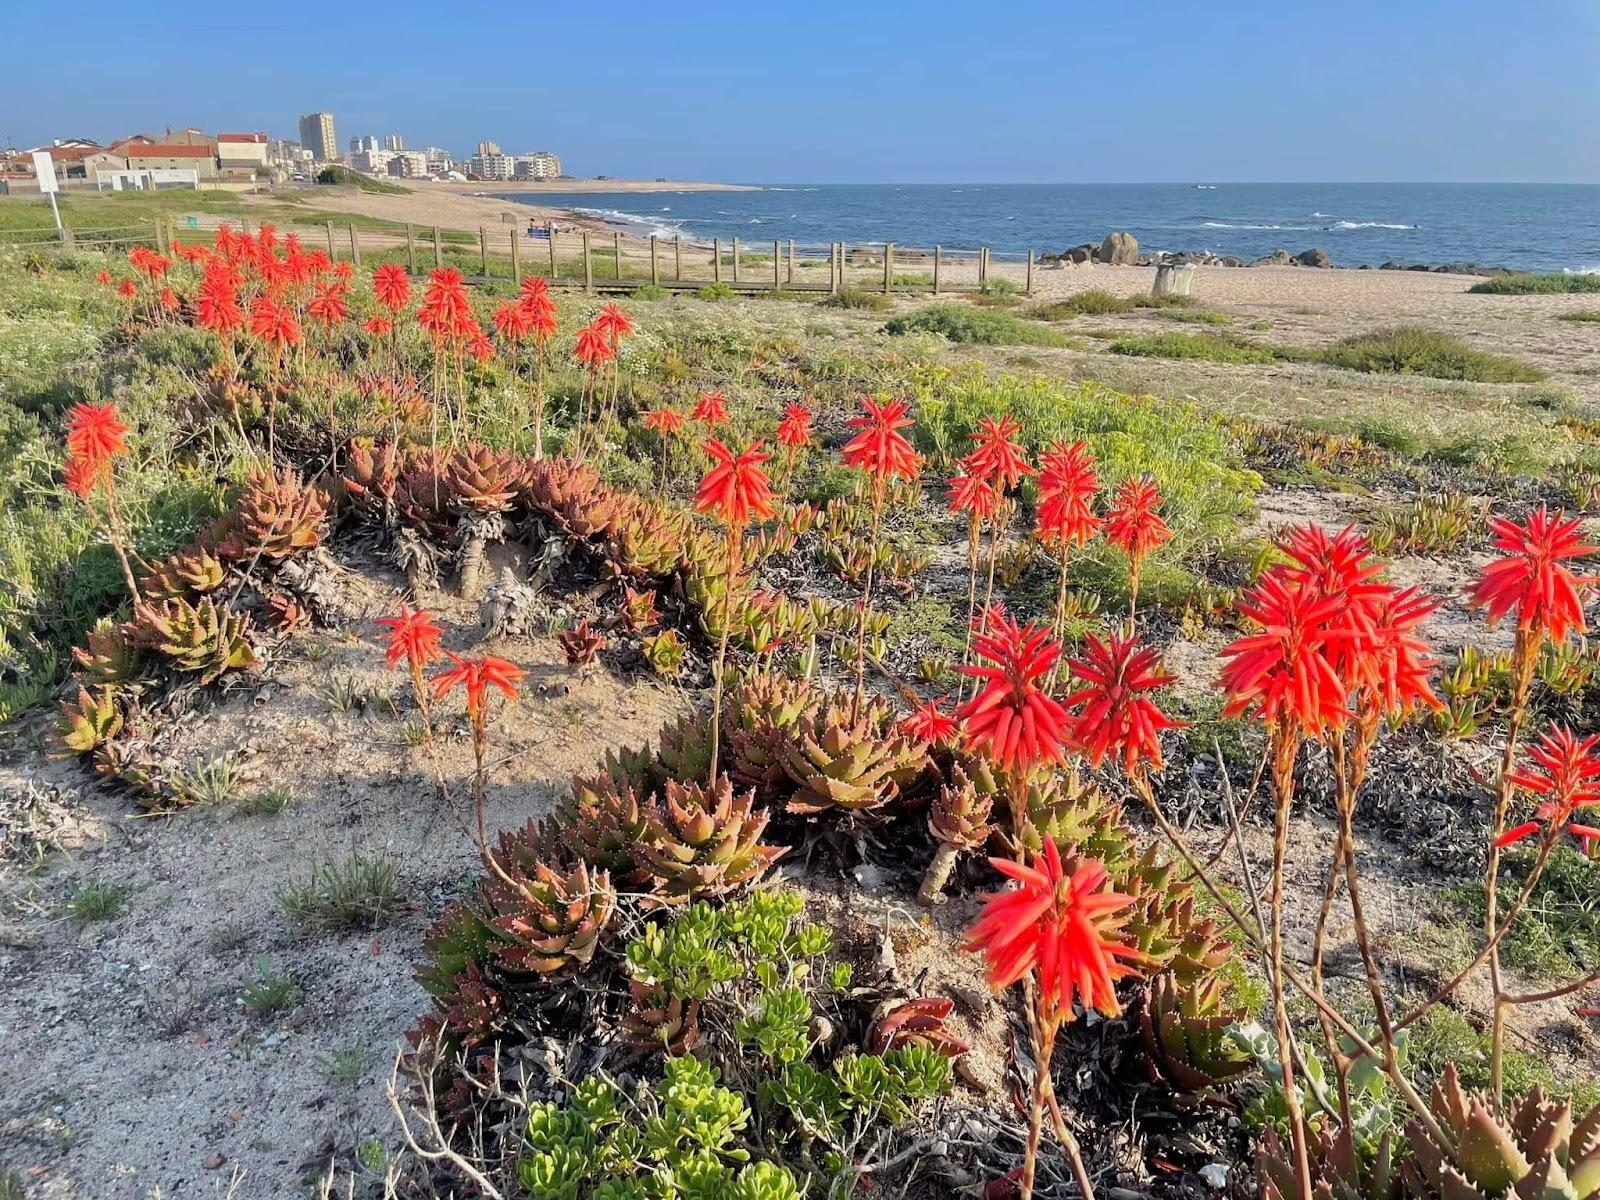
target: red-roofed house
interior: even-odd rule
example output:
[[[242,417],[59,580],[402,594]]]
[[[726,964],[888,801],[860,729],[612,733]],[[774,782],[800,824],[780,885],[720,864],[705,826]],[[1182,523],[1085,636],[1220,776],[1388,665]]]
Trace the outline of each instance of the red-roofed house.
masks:
[[[268,137],[264,132],[250,133],[220,133],[216,134],[217,152],[220,172],[224,178],[241,179],[252,179],[259,172],[264,172],[268,164]]]
[[[114,147],[127,156],[129,170],[193,170],[199,180],[218,178],[217,162],[209,145],[161,144],[147,144],[136,139]]]

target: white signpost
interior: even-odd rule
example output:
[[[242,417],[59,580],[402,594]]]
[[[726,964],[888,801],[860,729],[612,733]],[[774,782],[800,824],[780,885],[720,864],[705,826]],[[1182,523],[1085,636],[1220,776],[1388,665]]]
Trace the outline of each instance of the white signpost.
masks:
[[[64,242],[65,234],[56,198],[56,194],[59,189],[53,161],[49,153],[45,151],[35,151],[32,155],[37,179],[41,192],[49,194],[58,235]]]

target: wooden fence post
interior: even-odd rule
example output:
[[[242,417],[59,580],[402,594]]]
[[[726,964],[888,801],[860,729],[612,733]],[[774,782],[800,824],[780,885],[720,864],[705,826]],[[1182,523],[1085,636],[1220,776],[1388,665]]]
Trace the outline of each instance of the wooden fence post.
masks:
[[[713,238],[713,281],[719,284],[722,280],[720,238]]]
[[[437,269],[442,266],[442,241],[440,227],[436,224],[433,228],[433,248],[434,265]]]
[[[623,278],[622,273],[622,248],[620,232],[613,231],[614,278],[619,281]]]
[[[594,280],[591,252],[591,236],[589,230],[584,230],[582,236],[582,250],[584,285],[586,291],[592,292]]]
[[[549,265],[549,276],[552,281],[556,279],[557,275],[556,230],[554,222],[548,222],[546,227]]]
[[[337,252],[335,242],[334,223],[329,219],[326,223],[326,235],[329,259],[333,259],[337,257]]]
[[[408,273],[413,275],[417,273],[415,246],[414,227],[410,222],[406,224],[406,246]]]
[[[840,243],[830,243],[829,272],[829,288],[831,294],[838,294],[840,289],[839,282],[839,265]]]
[[[775,290],[782,290],[783,282],[781,273],[783,258],[780,240],[775,239],[773,243],[774,252],[773,275]]]
[[[488,243],[486,228],[480,224],[480,252],[481,272],[486,278],[489,274]]]
[[[989,252],[987,247],[981,247],[979,252],[978,279],[979,291],[987,291],[987,284]]]
[[[361,254],[357,228],[352,222],[349,226],[349,234],[352,258],[352,262],[355,267],[361,267]]]
[[[674,239],[675,265],[674,278],[678,281],[682,281],[682,248],[681,235],[675,235]]]
[[[1030,249],[1028,253],[1026,274],[1025,281],[1025,294],[1031,295],[1033,290],[1033,280],[1035,260],[1034,250]]]
[[[788,283],[793,284],[795,277],[795,240],[791,237],[788,241],[788,254],[787,273]]]
[[[659,287],[660,283],[658,252],[658,238],[653,232],[650,236],[650,259],[651,281],[652,286]]]
[[[732,239],[732,277],[733,283],[737,285],[740,281],[740,264],[739,241],[737,237]]]
[[[510,233],[510,242],[513,283],[520,285],[522,277],[520,258],[521,230],[514,226]]]
[[[942,246],[937,244],[934,248],[933,277],[932,291],[935,296],[939,295],[941,279],[942,257]]]
[[[893,288],[894,268],[894,246],[893,242],[886,242],[884,256],[884,269],[883,290],[885,294],[890,294]]]

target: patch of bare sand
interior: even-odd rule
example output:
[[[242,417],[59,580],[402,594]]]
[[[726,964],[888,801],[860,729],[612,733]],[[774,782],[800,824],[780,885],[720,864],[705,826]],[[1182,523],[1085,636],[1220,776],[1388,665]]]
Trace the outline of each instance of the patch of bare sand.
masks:
[[[291,792],[281,816],[244,816],[233,806],[151,818],[95,788],[77,766],[32,759],[5,764],[0,783],[7,791],[33,780],[80,788],[80,804],[105,838],[47,862],[44,873],[21,882],[41,901],[0,954],[0,1162],[35,1178],[31,1196],[107,1199],[220,1195],[237,1173],[236,1197],[282,1197],[331,1154],[345,1162],[364,1138],[393,1142],[382,1086],[400,1037],[424,1008],[424,994],[411,978],[423,931],[474,875],[476,854],[438,791],[425,751],[404,746],[400,728],[410,709],[400,677],[384,672],[376,617],[398,603],[391,581],[356,576],[352,585],[363,612],[349,631],[303,634],[282,648],[265,671],[182,729],[173,751],[186,764],[228,751],[244,756],[247,796],[278,782]],[[607,747],[644,742],[684,704],[677,692],[600,673],[574,687],[553,639],[486,646],[531,670],[527,695],[495,717],[487,827],[508,829],[542,813],[572,772],[591,768]],[[408,903],[399,918],[376,929],[301,937],[275,898],[287,878],[354,852],[395,862]],[[126,889],[126,905],[115,919],[76,927],[60,917],[58,903],[75,883],[91,879]],[[304,996],[297,1006],[269,1017],[249,1014],[240,997],[264,955],[269,973],[293,978]],[[335,679],[402,696],[400,716],[332,714],[324,694]],[[460,805],[472,754],[462,724],[442,719],[441,767]],[[449,648],[463,651],[477,639],[472,608],[445,597],[432,607],[450,623]]]

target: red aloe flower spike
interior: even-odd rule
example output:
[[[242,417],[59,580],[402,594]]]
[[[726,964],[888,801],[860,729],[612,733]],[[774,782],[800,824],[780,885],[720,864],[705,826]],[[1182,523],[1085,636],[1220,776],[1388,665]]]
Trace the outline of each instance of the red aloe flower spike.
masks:
[[[402,604],[399,616],[380,619],[375,623],[391,631],[385,658],[391,671],[403,658],[415,669],[423,668],[444,657],[440,642],[443,628],[432,623],[432,616],[424,610],[411,610]]]
[[[1024,448],[1013,439],[1021,428],[1020,422],[1008,416],[985,417],[980,420],[978,430],[973,436],[975,447],[966,458],[969,471],[986,479],[1002,492],[1016,487],[1023,477],[1033,473],[1033,468],[1027,463]]]
[[[1538,831],[1542,820],[1551,838],[1567,832],[1584,839],[1594,834],[1588,825],[1574,823],[1573,819],[1581,810],[1600,806],[1600,755],[1595,754],[1600,735],[1591,735],[1580,742],[1566,726],[1553,725],[1528,752],[1528,760],[1507,776],[1509,782],[1536,796],[1543,797],[1537,808],[1538,821],[1529,821],[1509,829],[1496,840],[1496,846],[1504,847]]]
[[[1534,635],[1537,642],[1544,635],[1561,642],[1571,631],[1586,632],[1582,594],[1597,582],[1597,576],[1577,576],[1563,563],[1593,554],[1596,548],[1582,541],[1580,519],[1566,519],[1563,511],[1551,512],[1541,505],[1522,526],[1503,518],[1492,518],[1490,524],[1496,535],[1494,546],[1506,555],[1488,564],[1471,594],[1472,605],[1485,608],[1491,624],[1515,612],[1519,629]]]
[[[507,660],[487,655],[477,659],[463,658],[446,650],[445,655],[455,666],[434,676],[433,698],[438,701],[459,685],[465,688],[468,715],[477,727],[485,720],[487,692],[490,687],[497,689],[510,701],[516,701],[518,694],[516,684],[526,675],[522,669]]]
[[[876,488],[883,488],[891,478],[915,479],[920,469],[921,459],[900,430],[911,425],[908,404],[899,400],[877,401],[870,397],[862,397],[863,414],[848,421],[850,427],[859,431],[840,451],[845,466],[862,470],[872,477]]]
[[[1119,760],[1130,777],[1164,767],[1159,738],[1163,730],[1180,727],[1186,723],[1165,717],[1147,694],[1174,682],[1174,677],[1164,672],[1154,650],[1140,645],[1133,637],[1112,632],[1105,642],[1090,634],[1085,645],[1084,657],[1069,663],[1072,676],[1088,685],[1064,699],[1065,707],[1078,709],[1073,720],[1074,737],[1096,768],[1108,756]]]
[[[121,420],[115,404],[96,405],[87,403],[77,403],[69,412],[65,444],[70,455],[98,471],[126,449],[125,437],[129,429]]]
[[[942,711],[941,706],[946,698],[941,696],[927,702],[917,708],[898,723],[899,730],[926,744],[937,745],[949,742],[957,732],[957,721],[953,715]]]
[[[714,428],[729,421],[726,397],[720,392],[700,392],[692,415],[693,419]]]
[[[681,412],[669,406],[664,405],[646,413],[643,422],[644,426],[654,431],[663,438],[675,436],[685,423],[685,417]]]
[[[1118,488],[1104,523],[1107,541],[1123,550],[1129,560],[1130,616],[1136,607],[1142,563],[1148,554],[1171,539],[1172,533],[1158,512],[1162,497],[1155,483],[1147,477],[1128,477]]]
[[[1036,976],[1040,1017],[1053,1023],[1072,1018],[1075,1001],[1110,1017],[1121,1012],[1115,989],[1116,980],[1139,975],[1131,962],[1142,958],[1138,950],[1121,940],[1122,920],[1116,916],[1132,902],[1131,896],[1111,890],[1107,871],[1101,863],[1086,859],[1070,874],[1065,871],[1053,839],[1046,838],[1043,852],[1031,866],[999,858],[989,859],[993,868],[1018,884],[1016,889],[991,895],[969,933],[968,951],[982,953],[988,962],[991,985],[999,991],[1032,973]]]
[[[1044,628],[1033,625],[1020,627],[997,607],[985,617],[985,628],[973,637],[975,655],[991,665],[964,665],[962,673],[986,683],[982,690],[955,711],[963,724],[966,739],[1001,765],[1024,773],[1042,762],[1060,762],[1070,718],[1065,709],[1038,685],[1049,676],[1061,654],[1060,647]]]
[[[701,448],[713,461],[713,465],[703,478],[696,495],[695,506],[697,511],[714,515],[730,530],[745,528],[753,518],[768,519],[775,514],[768,478],[762,466],[771,457],[762,451],[763,444],[759,439],[737,454],[715,438],[707,438]]]
[[[1330,660],[1331,645],[1341,635],[1329,630],[1329,624],[1339,613],[1341,601],[1291,586],[1283,569],[1270,570],[1238,605],[1238,611],[1261,626],[1261,631],[1237,639],[1221,653],[1229,661],[1222,667],[1221,682],[1228,697],[1223,714],[1233,717],[1257,709],[1269,726],[1289,722],[1312,737],[1329,727],[1339,727],[1347,719],[1348,688]]]
[[[777,442],[791,449],[803,448],[810,442],[813,413],[803,403],[793,402],[788,405],[777,429]]]

